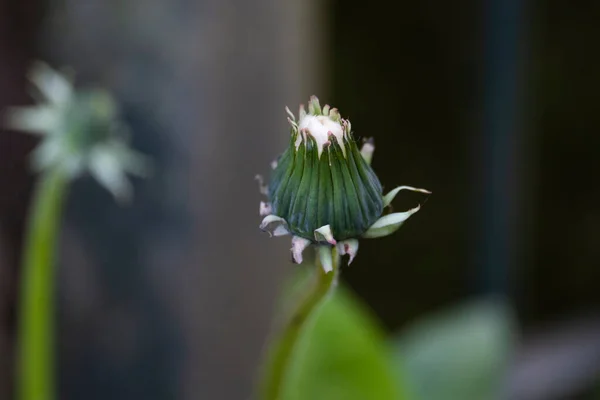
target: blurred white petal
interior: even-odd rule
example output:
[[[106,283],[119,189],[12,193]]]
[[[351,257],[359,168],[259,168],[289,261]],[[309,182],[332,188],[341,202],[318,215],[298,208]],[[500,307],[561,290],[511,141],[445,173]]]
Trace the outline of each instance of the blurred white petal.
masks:
[[[55,108],[48,106],[40,105],[42,106],[22,107],[18,107],[9,109],[6,114],[5,123],[5,127],[12,129],[41,135],[54,133],[59,127],[61,116],[60,112]]]
[[[65,168],[68,175],[73,179],[83,174],[86,169],[85,156],[80,153],[74,152],[67,157],[64,157],[60,164]]]
[[[148,177],[151,172],[151,163],[149,158],[137,152],[132,150],[124,143],[120,141],[113,140],[108,144],[106,145],[106,149],[113,154],[119,163],[123,171],[139,177]]]
[[[117,157],[109,151],[100,147],[93,150],[89,156],[89,164],[90,172],[100,183],[104,187],[111,192],[118,201],[125,202],[129,201],[132,196],[133,189],[122,168]]]
[[[31,155],[33,168],[37,171],[41,171],[46,168],[59,164],[64,158],[64,151],[62,147],[62,143],[58,140],[54,139],[45,139],[33,151]]]
[[[47,100],[55,105],[62,104],[69,102],[73,95],[73,90],[71,82],[67,78],[44,63],[39,62],[33,65],[30,75],[30,79],[36,86]]]

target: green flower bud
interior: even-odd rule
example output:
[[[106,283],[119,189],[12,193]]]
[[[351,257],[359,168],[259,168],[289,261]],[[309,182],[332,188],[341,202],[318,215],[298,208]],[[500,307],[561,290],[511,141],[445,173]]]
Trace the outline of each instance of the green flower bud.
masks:
[[[383,209],[382,187],[375,173],[362,157],[350,131],[350,125],[339,117],[335,109],[331,109],[328,115],[323,114],[317,99],[313,97],[309,107],[310,113],[303,117],[297,124],[292,120],[292,133],[289,146],[279,160],[270,180],[268,188],[268,195],[271,205],[272,213],[286,220],[288,229],[293,235],[317,242],[326,242],[326,236],[318,231],[322,227],[328,225],[336,240],[341,240],[359,237],[381,216]]]
[[[298,122],[288,108],[291,136],[288,148],[272,165],[273,169],[268,186],[263,186],[261,177],[261,192],[268,197],[268,203],[261,202],[260,215],[265,216],[260,229],[268,230],[275,236],[291,233],[294,237],[292,241],[292,255],[295,262],[302,263],[302,252],[308,245],[315,244],[320,245],[319,253],[323,266],[327,271],[330,258],[326,256],[325,248],[336,244],[341,255],[349,255],[352,262],[358,248],[357,238],[384,236],[398,229],[403,222],[419,208],[403,213],[389,214],[382,218],[384,210],[399,191],[405,189],[429,193],[425,190],[402,186],[384,196],[381,183],[370,165],[374,149],[373,141],[367,141],[360,151],[352,134],[350,121],[341,118],[338,110],[327,105],[322,108],[314,95],[308,104],[308,114],[301,105]]]

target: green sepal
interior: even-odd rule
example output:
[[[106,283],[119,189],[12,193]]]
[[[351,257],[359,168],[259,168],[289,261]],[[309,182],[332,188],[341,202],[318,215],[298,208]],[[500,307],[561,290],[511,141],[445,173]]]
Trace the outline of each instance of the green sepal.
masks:
[[[316,223],[311,227],[313,231],[325,225],[331,224],[334,218],[333,189],[333,185],[330,166],[330,154],[327,148],[323,150],[319,163],[319,178],[318,201],[318,208],[315,210],[306,210],[308,212]],[[312,238],[314,241],[314,233],[312,233]],[[324,240],[323,243],[327,243]]]
[[[338,156],[337,160],[339,164],[339,170],[344,187],[343,190],[343,196],[345,200],[347,212],[346,231],[341,233],[340,240],[353,237],[365,231],[369,226],[365,219],[362,204],[362,200],[356,192],[356,186],[353,181],[349,169],[349,164],[348,159],[339,156],[341,149],[336,142],[336,148]]]
[[[383,210],[383,200],[382,187],[379,180],[370,166],[362,157],[355,142],[353,140],[351,145],[347,146],[348,166],[358,195],[361,200],[361,208],[364,214],[365,220],[364,231],[382,216]]]
[[[274,210],[275,215],[281,216],[287,221],[289,221],[291,216],[292,207],[298,194],[298,190],[304,171],[304,165],[306,158],[307,147],[303,142],[299,147],[296,154],[292,173],[289,178],[287,187],[282,197],[281,202]]]
[[[308,204],[311,193],[310,189],[312,180],[318,165],[318,157],[315,149],[316,145],[315,141],[310,137],[306,143],[306,149],[303,164],[302,176],[301,176],[298,187],[295,180],[292,184],[297,187],[295,199],[289,213],[288,224],[293,225],[297,231],[302,233],[301,237],[306,237],[311,235],[310,227],[312,226],[311,221],[311,217],[307,212],[309,209]],[[305,145],[301,143],[301,148]]]
[[[293,132],[289,147],[281,157],[273,173],[269,187],[269,198],[274,214],[286,220],[291,234],[316,242],[314,231],[329,224],[336,240],[344,240],[358,237],[382,216],[383,209],[383,198],[381,185],[374,172],[361,156],[357,146],[351,136],[344,138],[344,151],[334,136],[325,146],[319,158],[316,140],[309,136],[304,139],[296,150],[296,140],[299,133]]]
[[[313,167],[310,173],[311,184],[310,184],[306,207],[306,214],[304,220],[304,224],[302,228],[303,237],[314,241],[314,226],[318,224],[318,220],[315,224],[315,220],[320,211],[319,204],[321,191],[320,189],[321,181],[320,177],[321,167],[321,162],[318,157],[317,151],[313,151]],[[309,139],[317,146],[312,138]]]
[[[348,234],[352,235],[353,229],[352,217],[346,199],[343,177],[341,172],[340,159],[344,160],[341,150],[335,138],[329,138],[332,143],[329,147],[330,163],[330,168],[332,180],[333,194],[333,203],[334,215],[333,220],[329,222],[331,229],[334,234],[334,238],[346,238]]]

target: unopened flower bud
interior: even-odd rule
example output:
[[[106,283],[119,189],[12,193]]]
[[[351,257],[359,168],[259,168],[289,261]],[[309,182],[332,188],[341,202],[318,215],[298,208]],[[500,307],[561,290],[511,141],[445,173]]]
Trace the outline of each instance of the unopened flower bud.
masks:
[[[380,182],[370,165],[375,146],[371,140],[367,141],[360,150],[352,134],[350,121],[341,118],[338,110],[327,105],[321,107],[317,98],[312,96],[308,106],[308,114],[301,105],[299,121],[287,107],[291,129],[291,138],[287,149],[274,164],[269,184],[260,191],[268,195],[268,203],[261,202],[260,213],[264,218],[261,228],[280,236],[283,232],[293,234],[292,256],[299,264],[302,260],[302,250],[311,243],[322,247],[318,251],[323,266],[327,269],[331,258],[325,255],[336,244],[341,255],[349,255],[352,262],[358,249],[357,238],[384,236],[393,232],[412,214],[418,211],[418,207],[407,212],[384,215],[384,210],[400,190],[407,189],[429,194],[426,190],[402,186],[384,196]]]

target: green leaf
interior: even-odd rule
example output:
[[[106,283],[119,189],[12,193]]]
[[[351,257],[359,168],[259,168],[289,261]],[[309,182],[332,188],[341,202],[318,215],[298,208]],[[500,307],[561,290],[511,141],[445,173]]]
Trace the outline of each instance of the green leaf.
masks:
[[[343,288],[338,288],[334,295],[317,311],[312,325],[302,333],[294,353],[294,359],[288,372],[281,400],[394,400],[407,399],[401,393],[401,388],[396,379],[383,333],[365,308]]]
[[[502,398],[501,391],[506,369],[506,365],[512,349],[515,323],[510,307],[501,298],[482,299],[456,307],[426,318],[409,327],[395,342],[397,368],[411,385],[414,398],[422,400],[486,400]]]

